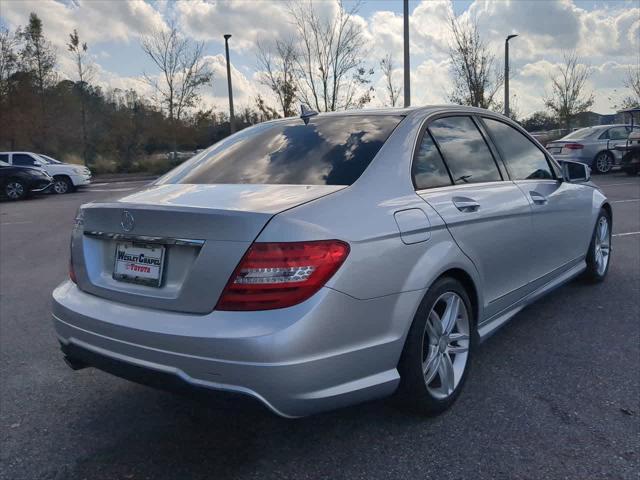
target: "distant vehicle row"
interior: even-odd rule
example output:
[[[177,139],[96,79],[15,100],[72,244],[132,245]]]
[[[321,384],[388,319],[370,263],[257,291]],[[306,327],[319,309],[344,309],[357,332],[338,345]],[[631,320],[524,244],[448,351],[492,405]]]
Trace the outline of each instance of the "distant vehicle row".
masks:
[[[85,166],[64,163],[46,155],[29,152],[0,152],[0,175],[2,179],[2,195],[9,199],[14,200],[22,198],[32,192],[50,191],[59,194],[69,193],[78,187],[90,184],[91,180],[91,171]],[[33,170],[45,172],[50,179],[49,185],[44,189],[30,189],[29,178],[34,177],[43,178]]]

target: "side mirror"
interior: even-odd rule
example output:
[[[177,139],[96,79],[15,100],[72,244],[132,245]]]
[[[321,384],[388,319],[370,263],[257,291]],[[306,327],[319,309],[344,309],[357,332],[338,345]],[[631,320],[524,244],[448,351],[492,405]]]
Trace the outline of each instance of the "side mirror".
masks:
[[[560,161],[563,171],[564,177],[566,181],[577,183],[590,181],[591,177],[591,168],[587,165],[583,163],[570,161]]]

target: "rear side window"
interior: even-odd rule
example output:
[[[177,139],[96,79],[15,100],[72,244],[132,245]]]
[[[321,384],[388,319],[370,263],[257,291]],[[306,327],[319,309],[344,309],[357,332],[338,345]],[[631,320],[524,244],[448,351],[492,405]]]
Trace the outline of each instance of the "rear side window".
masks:
[[[9,160],[9,158],[8,154],[0,154],[0,161],[4,162],[8,164]]]
[[[13,154],[12,157],[12,161],[13,165],[24,166],[33,166],[35,162],[35,161],[30,155],[24,154]]]
[[[350,185],[359,178],[403,117],[398,115],[345,115],[312,117],[307,125],[299,118],[258,125],[244,130],[218,143],[161,178],[157,183],[208,184],[286,184],[309,185]]]
[[[448,173],[443,160],[429,132],[425,131],[424,135],[421,142],[412,165],[412,173],[415,186],[417,190],[451,185],[451,179]]]
[[[605,137],[612,140],[625,140],[627,139],[630,132],[630,131],[631,130],[626,127],[616,127],[608,130],[608,137]]]
[[[532,179],[552,179],[554,178],[545,155],[540,149],[520,132],[514,128],[502,122],[487,118],[483,118],[485,124],[505,163],[510,176],[513,180]]]
[[[454,184],[500,181],[501,176],[492,154],[480,132],[470,117],[460,116],[437,119],[429,125],[429,129],[438,145],[451,174]]]

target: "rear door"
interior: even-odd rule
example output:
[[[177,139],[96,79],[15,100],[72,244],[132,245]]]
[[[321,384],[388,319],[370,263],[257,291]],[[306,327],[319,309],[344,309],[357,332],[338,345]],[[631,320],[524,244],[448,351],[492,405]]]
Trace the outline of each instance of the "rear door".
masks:
[[[531,239],[532,248],[527,255],[530,265],[532,287],[537,287],[570,268],[586,253],[590,238],[591,202],[592,188],[585,186],[566,182],[562,180],[543,151],[520,131],[501,121],[484,117],[483,122],[493,142],[501,155],[510,177],[518,186],[531,204],[534,233]]]
[[[531,246],[532,227],[529,202],[518,187],[513,182],[504,180],[504,174],[472,117],[468,116],[448,116],[431,121],[422,137],[414,159],[413,174],[418,194],[440,214],[459,247],[475,264],[482,281],[485,315],[490,316],[504,309],[526,294],[527,284],[530,277],[530,263],[528,252]]]

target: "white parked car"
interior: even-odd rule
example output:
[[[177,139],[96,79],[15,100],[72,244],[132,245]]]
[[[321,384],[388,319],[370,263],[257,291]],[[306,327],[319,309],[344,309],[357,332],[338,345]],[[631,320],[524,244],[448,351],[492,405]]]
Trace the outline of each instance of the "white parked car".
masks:
[[[62,194],[70,192],[80,186],[84,186],[90,184],[91,178],[91,172],[88,168],[84,166],[64,163],[43,154],[38,154],[31,152],[0,152],[0,160],[12,165],[18,166],[37,167],[43,169],[55,180],[52,189],[55,193]]]

